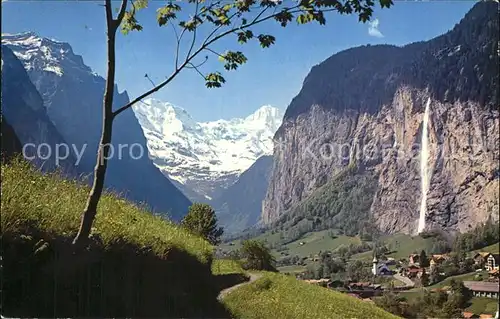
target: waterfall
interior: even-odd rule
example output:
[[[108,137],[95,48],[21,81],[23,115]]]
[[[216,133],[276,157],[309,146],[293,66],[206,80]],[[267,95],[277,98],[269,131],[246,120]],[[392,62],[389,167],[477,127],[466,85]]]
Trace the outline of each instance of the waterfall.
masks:
[[[430,179],[428,165],[429,152],[428,129],[429,111],[431,99],[428,98],[424,113],[421,143],[420,158],[420,166],[421,188],[421,202],[419,219],[418,226],[418,233],[420,233],[424,230],[425,226],[426,209],[427,193],[429,189],[430,183]]]

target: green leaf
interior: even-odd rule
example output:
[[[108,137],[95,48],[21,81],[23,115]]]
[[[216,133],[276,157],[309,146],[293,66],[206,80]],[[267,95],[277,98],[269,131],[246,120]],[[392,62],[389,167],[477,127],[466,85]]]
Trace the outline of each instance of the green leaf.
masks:
[[[276,7],[279,3],[280,5],[281,1],[271,0],[261,0],[260,6],[263,7]]]
[[[206,82],[206,86],[209,88],[217,88],[221,87],[222,84],[226,82],[225,80],[220,73],[221,72],[215,72],[213,73],[209,73],[205,78]]]
[[[124,17],[122,21],[121,28],[121,32],[126,35],[127,34],[131,31],[136,30],[136,31],[140,31],[143,29],[141,25],[139,25],[137,21],[133,12],[134,11],[130,12],[125,12]]]
[[[219,60],[226,62],[224,66],[225,70],[235,70],[241,65],[247,62],[247,59],[243,53],[239,51],[233,52],[235,51],[227,51],[225,54],[219,57]]]
[[[177,17],[175,12],[181,11],[181,7],[176,4],[170,3],[165,6],[158,9],[157,10],[157,19],[159,26],[162,26],[168,23],[168,21],[178,18]]]
[[[255,4],[255,0],[237,0],[235,3],[236,8],[241,12],[249,12],[252,5]]]
[[[275,37],[271,35],[264,35],[262,34],[258,36],[258,39],[260,43],[261,47],[266,48],[270,47],[271,45],[275,43]]]
[[[300,14],[297,18],[297,22],[300,24],[305,24],[310,22],[314,19],[314,15],[310,13],[302,13],[304,14]]]
[[[148,4],[148,0],[136,0],[133,2],[133,6],[134,6],[136,10],[147,8]]]
[[[281,26],[285,28],[288,23],[288,22],[292,21],[293,17],[293,16],[289,11],[288,9],[284,9],[273,18],[277,21],[280,22]]]
[[[252,31],[248,30],[240,32],[237,33],[238,38],[238,42],[241,43],[246,43],[248,40],[249,39],[253,38],[253,34]]]

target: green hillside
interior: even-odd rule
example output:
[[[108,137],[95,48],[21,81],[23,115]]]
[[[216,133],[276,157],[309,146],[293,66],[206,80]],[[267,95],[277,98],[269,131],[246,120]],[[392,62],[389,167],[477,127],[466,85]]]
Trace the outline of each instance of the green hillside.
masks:
[[[397,318],[372,304],[359,300],[344,294],[300,281],[288,276],[272,273],[263,273],[261,278],[230,293],[223,301],[225,305],[236,318],[254,319],[269,318],[297,319],[310,318],[320,319],[343,318]]]
[[[369,314],[370,318],[392,318],[393,316],[374,306],[344,295],[281,275],[264,273],[260,281],[245,285],[231,292],[222,303],[218,299],[222,290],[243,282],[248,279],[238,262],[225,260],[212,260],[214,247],[204,240],[159,217],[154,217],[145,210],[109,193],[103,197],[88,248],[83,251],[75,252],[71,242],[77,230],[88,188],[73,181],[66,180],[56,174],[43,175],[21,161],[15,161],[8,165],[2,165],[2,186],[1,191],[2,217],[1,222],[4,263],[0,274],[4,280],[2,288],[2,314],[9,317],[124,317],[259,318],[304,318],[361,317]]]
[[[369,212],[376,186],[376,177],[373,172],[359,170],[355,165],[351,165],[337,174],[333,179],[321,185],[317,185],[317,189],[305,199],[282,214],[281,218],[273,224],[271,228],[280,232],[282,237],[287,241],[296,240],[306,233],[328,229],[338,229],[347,236],[354,236],[361,232],[368,232],[372,231],[369,221]]]
[[[208,242],[181,229],[177,226],[146,211],[114,195],[108,194],[101,201],[90,244],[85,251],[74,254],[71,242],[77,230],[88,188],[54,175],[42,175],[20,160],[8,165],[2,165],[1,203],[2,207],[1,234],[4,261],[2,269],[3,287],[2,314],[9,317],[131,317],[172,317],[199,316],[229,317],[228,311],[216,300],[222,283],[233,284],[223,276],[213,276],[210,269],[213,248]]]

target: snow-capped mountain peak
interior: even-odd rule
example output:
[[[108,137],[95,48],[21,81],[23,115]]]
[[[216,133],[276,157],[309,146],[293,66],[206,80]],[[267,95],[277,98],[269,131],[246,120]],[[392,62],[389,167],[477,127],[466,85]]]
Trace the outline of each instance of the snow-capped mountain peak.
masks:
[[[276,108],[269,105],[264,105],[257,110],[252,114],[247,117],[246,120],[252,121],[261,120],[268,122],[273,121],[278,118],[280,120],[281,120],[280,115],[281,117],[280,110]]]
[[[7,45],[14,53],[19,60],[23,63],[26,70],[40,70],[53,73],[59,76],[63,76],[63,70],[69,67],[76,68],[85,72],[92,73],[91,69],[84,64],[81,56],[75,55],[70,45],[66,43],[42,37],[33,32],[24,32],[26,33],[12,34],[1,33],[2,45]]]
[[[282,120],[283,114],[279,109],[268,105],[262,107],[247,117],[205,122],[197,122],[183,109],[170,103],[148,98],[141,103],[136,104],[133,108],[147,138],[149,151],[155,163],[170,179],[190,188],[200,195],[211,198],[215,189],[228,186],[244,171],[250,167],[258,158],[264,155],[271,155],[273,150],[273,143],[272,139]]]

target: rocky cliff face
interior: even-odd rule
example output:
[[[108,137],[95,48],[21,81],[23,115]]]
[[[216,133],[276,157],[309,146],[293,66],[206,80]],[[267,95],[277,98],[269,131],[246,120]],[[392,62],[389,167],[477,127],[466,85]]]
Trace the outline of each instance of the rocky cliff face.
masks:
[[[464,231],[487,219],[491,213],[497,220],[499,178],[498,41],[498,27],[497,2],[482,2],[475,5],[459,24],[446,34],[426,42],[415,43],[404,47],[385,46],[366,46],[340,52],[313,68],[305,80],[301,92],[291,103],[285,115],[284,122],[276,134],[273,171],[264,205],[262,218],[265,223],[286,219],[288,213],[349,165],[375,173],[377,184],[372,203],[368,213],[380,230],[389,233],[399,232],[416,233],[421,200],[420,151],[422,137],[422,122],[425,105],[430,97],[429,140],[429,157],[430,187],[427,197],[426,229],[439,228]],[[307,216],[307,207],[302,215]]]
[[[83,154],[76,168],[80,174],[89,175],[93,173],[102,125],[102,98],[106,81],[84,64],[81,56],[75,54],[69,44],[40,37],[32,32],[14,35],[2,35],[2,44],[8,46],[22,63],[32,82],[41,96],[48,116],[53,124],[68,143]],[[112,137],[113,152],[110,157],[105,183],[106,187],[138,203],[145,203],[153,210],[159,213],[167,214],[178,221],[186,212],[190,202],[154,165],[148,156],[146,139],[132,109],[120,114],[114,122]],[[126,92],[120,92],[115,88],[114,107],[116,108],[129,102],[129,98]]]
[[[8,47],[2,46],[2,66],[1,70],[2,80],[1,88],[2,98],[2,148],[9,154],[13,152],[20,154],[23,152],[23,145],[26,145],[23,155],[42,171],[52,171],[58,168],[69,174],[74,174],[75,159],[72,154],[61,148],[60,156],[56,156],[57,145],[66,144],[64,139],[50,120],[43,105],[43,101],[35,87],[31,82],[22,64]],[[3,133],[7,134],[4,139]],[[45,146],[39,148],[40,144]]]

